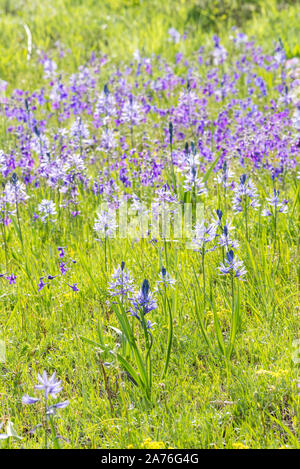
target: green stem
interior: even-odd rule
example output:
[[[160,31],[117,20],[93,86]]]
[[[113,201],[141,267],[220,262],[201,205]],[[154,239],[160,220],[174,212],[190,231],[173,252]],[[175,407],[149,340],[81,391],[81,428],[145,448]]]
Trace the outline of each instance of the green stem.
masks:
[[[163,379],[166,375],[169,364],[170,357],[172,345],[173,333],[173,321],[171,308],[169,300],[167,296],[166,287],[165,288],[165,297],[164,302],[165,314],[166,312],[166,302],[168,305],[169,320],[168,341],[166,359],[163,372],[162,377]]]
[[[202,253],[202,265],[203,283],[203,310],[205,313],[206,299],[206,285],[205,268],[205,246],[203,242]]]

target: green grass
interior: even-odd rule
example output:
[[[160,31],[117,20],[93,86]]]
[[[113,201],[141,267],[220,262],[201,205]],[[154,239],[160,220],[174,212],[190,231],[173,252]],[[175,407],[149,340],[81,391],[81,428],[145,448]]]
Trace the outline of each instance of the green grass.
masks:
[[[42,446],[42,433],[29,437],[25,433],[41,421],[38,408],[21,406],[20,399],[25,392],[32,395],[37,372],[44,369],[56,370],[64,385],[64,396],[70,400],[70,407],[61,412],[57,424],[57,432],[68,440],[63,443],[64,447],[78,447],[125,448],[130,445],[141,447],[147,438],[175,448],[197,447],[230,448],[240,444],[253,448],[296,447],[299,422],[299,403],[295,384],[299,371],[292,359],[296,340],[299,336],[299,280],[296,262],[291,261],[296,255],[295,238],[287,232],[281,239],[281,262],[275,275],[271,249],[267,247],[266,228],[249,249],[256,262],[252,265],[250,256],[244,256],[249,273],[247,281],[241,288],[242,321],[231,361],[225,360],[219,355],[212,313],[207,314],[207,327],[213,346],[214,356],[210,354],[198,328],[191,292],[195,290],[195,282],[191,269],[191,263],[199,271],[197,254],[169,246],[169,270],[176,273],[176,308],[174,314],[174,338],[169,370],[166,378],[161,379],[167,336],[167,323],[161,308],[151,317],[157,324],[154,334],[153,356],[154,368],[153,407],[145,408],[138,390],[126,379],[121,386],[118,368],[106,369],[110,385],[105,386],[100,364],[104,360],[94,346],[82,340],[82,336],[98,343],[97,324],[104,326],[105,342],[113,348],[118,338],[107,326],[119,327],[112,309],[106,305],[102,292],[106,290],[107,278],[105,271],[103,251],[94,240],[91,226],[92,220],[76,222],[60,219],[59,228],[47,233],[26,220],[23,231],[25,248],[23,252],[15,233],[11,229],[9,242],[11,255],[10,268],[19,278],[14,290],[2,286],[2,329],[7,348],[7,359],[1,370],[1,416],[13,421],[25,448]],[[110,246],[109,270],[125,258],[139,284],[146,275],[152,286],[155,282],[160,265],[156,247],[147,247],[142,251],[141,246],[115,240]],[[44,289],[38,294],[36,284],[42,267],[47,272],[57,271],[55,246],[61,244],[68,246],[68,253],[78,261],[68,278],[68,282],[79,281],[80,290],[76,297],[65,285]],[[227,296],[229,285],[220,278],[211,286],[221,327],[226,339],[229,330],[230,312]],[[82,208],[83,213],[94,213],[95,201],[91,197]],[[216,279],[215,260],[211,261],[207,274]],[[293,230],[293,220],[287,219],[287,225]],[[21,443],[11,441],[11,447],[18,447]]]
[[[268,50],[272,50],[273,44],[280,36],[290,56],[300,55],[300,46],[298,32],[300,12],[296,1],[284,2],[269,0],[264,2],[239,0],[233,1],[178,0],[173,2],[162,2],[158,0],[113,0],[109,1],[89,0],[54,0],[50,2],[43,0],[33,0],[29,2],[24,0],[0,0],[0,77],[9,82],[10,87],[29,88],[33,89],[40,83],[41,71],[36,70],[32,74],[32,65],[36,66],[35,61],[38,50],[50,51],[58,40],[72,53],[64,64],[66,71],[73,72],[89,58],[92,51],[108,53],[111,61],[128,61],[137,48],[149,55],[153,53],[167,56],[176,50],[177,46],[171,46],[168,40],[168,29],[173,26],[182,33],[186,31],[189,35],[185,43],[184,52],[196,51],[211,38],[212,33],[217,32],[226,42],[232,26],[238,26],[246,31],[249,37],[253,37]],[[28,38],[23,24],[28,25],[32,38],[32,53],[28,61]]]
[[[61,412],[55,423],[63,448],[165,448],[295,448],[300,446],[299,419],[300,404],[296,388],[300,370],[293,358],[299,333],[299,200],[295,180],[287,178],[285,195],[295,210],[279,220],[278,254],[273,255],[272,228],[268,223],[260,224],[259,211],[250,221],[252,232],[250,242],[241,241],[241,250],[248,274],[246,283],[240,286],[241,319],[231,360],[219,353],[216,324],[212,310],[207,313],[206,326],[212,349],[208,348],[197,322],[197,304],[202,305],[201,291],[197,288],[197,280],[202,284],[201,266],[197,254],[174,243],[168,245],[168,268],[176,278],[176,291],[172,294],[173,342],[168,373],[162,378],[169,324],[161,306],[151,317],[157,324],[154,332],[152,405],[146,404],[138,388],[122,375],[121,367],[116,365],[103,371],[103,353],[91,342],[99,342],[97,330],[100,325],[106,343],[113,349],[119,338],[108,326],[120,327],[113,309],[106,304],[107,281],[113,268],[125,260],[138,284],[146,277],[154,285],[162,263],[157,246],[116,240],[110,242],[108,254],[108,274],[105,269],[103,248],[95,241],[93,222],[98,200],[93,194],[82,191],[79,197],[83,217],[74,219],[66,212],[59,213],[59,221],[53,228],[32,222],[32,216],[37,205],[34,190],[26,208],[21,208],[23,247],[15,225],[9,228],[9,271],[14,271],[18,278],[14,287],[1,283],[0,325],[6,346],[6,362],[0,366],[0,421],[11,420],[22,441],[11,439],[2,443],[3,447],[43,448],[43,433],[39,428],[33,436],[29,431],[42,420],[39,406],[22,406],[21,399],[24,394],[33,395],[37,372],[56,370],[63,383],[63,397],[70,400],[70,406]],[[9,1],[0,0],[0,78],[9,81],[9,88],[39,88],[42,71],[36,64],[37,49],[52,51],[56,40],[60,41],[72,52],[62,61],[65,72],[71,73],[88,59],[92,51],[107,53],[113,63],[129,61],[136,47],[150,53],[175,56],[178,46],[169,44],[167,31],[170,26],[189,31],[189,37],[183,45],[187,56],[211,39],[211,32],[216,31],[226,40],[234,21],[233,17],[214,16],[212,21],[204,23],[199,20],[199,1],[160,2],[156,0],[145,2],[136,0],[101,2],[95,0]],[[275,2],[268,1],[241,15],[239,22],[249,36],[254,36],[268,51],[280,35],[290,56],[300,54],[298,31],[300,9],[296,2],[277,10]],[[226,342],[230,336],[230,283],[215,274],[219,256],[214,252],[207,267],[208,295],[216,305],[216,314]],[[80,290],[76,296],[67,286],[55,279],[51,289],[45,288],[39,294],[37,284],[41,271],[55,273],[58,267],[56,247],[67,246],[67,254],[77,261],[68,274],[68,283],[79,282]],[[29,27],[34,42],[31,57],[27,61],[27,39],[23,23]],[[60,195],[45,187],[40,189],[40,196],[60,202]],[[236,215],[237,239],[244,239],[244,225]],[[270,180],[263,176],[258,181],[261,190],[270,185]],[[214,191],[208,209],[213,207],[218,194]],[[6,266],[3,248],[0,254],[0,266]]]

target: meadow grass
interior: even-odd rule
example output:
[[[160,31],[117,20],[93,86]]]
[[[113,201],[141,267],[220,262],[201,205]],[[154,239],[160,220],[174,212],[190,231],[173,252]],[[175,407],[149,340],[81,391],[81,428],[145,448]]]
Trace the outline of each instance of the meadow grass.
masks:
[[[12,286],[1,278],[1,336],[6,346],[6,361],[0,364],[0,422],[11,421],[22,440],[11,438],[0,443],[5,448],[40,448],[44,446],[44,433],[38,428],[33,434],[32,429],[41,422],[42,403],[26,407],[21,401],[24,394],[34,395],[37,372],[56,371],[63,384],[63,397],[71,402],[54,421],[60,447],[72,448],[300,448],[299,417],[300,403],[296,385],[299,375],[299,254],[299,181],[292,170],[286,171],[281,189],[289,203],[289,213],[278,217],[275,238],[273,222],[262,216],[262,207],[249,215],[249,236],[246,240],[244,218],[224,205],[224,197],[215,184],[213,170],[207,179],[209,195],[205,203],[205,211],[213,214],[218,207],[232,217],[236,237],[240,242],[239,255],[247,271],[246,282],[235,281],[235,304],[232,308],[231,282],[216,271],[221,259],[219,250],[210,253],[205,265],[206,291],[203,291],[203,269],[201,255],[185,246],[185,240],[151,243],[147,240],[109,239],[105,254],[103,243],[97,242],[93,226],[100,198],[79,182],[77,200],[81,216],[73,217],[69,208],[61,209],[64,194],[42,182],[38,189],[29,185],[27,206],[19,205],[20,226],[16,214],[4,233],[0,261],[2,272],[14,272],[18,280]],[[209,13],[213,20],[202,24],[198,12],[202,2],[192,1],[165,2],[129,0],[108,2],[64,0],[20,2],[0,1],[0,78],[8,82],[7,96],[16,88],[34,91],[42,86],[44,69],[38,61],[38,50],[50,52],[61,70],[70,75],[88,61],[92,52],[107,55],[109,59],[100,81],[102,88],[116,64],[125,68],[137,47],[144,56],[160,55],[171,62],[179,51],[192,60],[201,46],[211,43],[211,32],[217,32],[231,55],[235,51],[229,39],[236,18]],[[112,360],[110,351],[123,351],[126,358],[133,357],[118,317],[127,316],[120,306],[110,304],[107,288],[112,272],[124,260],[139,288],[147,277],[152,292],[163,264],[176,280],[175,287],[168,292],[168,304],[161,298],[150,319],[155,323],[151,353],[152,381],[151,398],[146,399],[140,387],[134,385],[117,359],[110,368],[103,364]],[[300,9],[297,3],[286,4],[282,9],[272,1],[257,4],[238,19],[247,34],[267,51],[273,52],[275,43],[280,36],[288,58],[300,55],[300,44],[297,35]],[[246,160],[243,172],[251,174],[262,199],[269,195],[273,182],[268,171],[256,171]],[[58,246],[65,246],[69,270],[66,275],[54,278],[49,286],[38,291],[39,277],[59,272]],[[33,218],[41,199],[52,199],[57,207],[56,223],[43,223]],[[3,151],[13,146],[13,137],[7,134],[8,121],[1,115]],[[179,45],[169,41],[168,30],[171,26],[187,34],[187,39]],[[139,325],[128,319],[142,354],[145,347]],[[276,79],[271,72],[265,72],[269,90],[275,89]],[[149,140],[164,136],[164,131],[151,126]],[[28,38],[24,25],[29,27],[34,48],[28,57]],[[167,370],[165,363],[171,324],[172,342]],[[59,59],[57,40],[70,52]],[[181,200],[185,198],[181,176],[176,174]],[[99,161],[89,172],[95,178],[103,164]],[[172,176],[167,167],[163,174],[171,186]],[[150,199],[152,189],[147,187],[140,191]],[[175,106],[177,98],[172,95],[164,99]],[[137,142],[142,140],[143,130],[133,135]],[[52,127],[61,126],[53,112]],[[78,283],[79,290],[75,295],[69,286]],[[218,105],[210,108],[211,115],[218,115]],[[233,163],[233,169],[240,175],[239,161]],[[247,86],[241,86],[241,96],[247,93]],[[49,433],[48,447],[55,446]],[[152,72],[159,78],[160,68]]]
[[[0,76],[12,87],[17,86],[32,89],[39,85],[43,70],[36,66],[37,51],[52,50],[58,59],[57,48],[53,49],[56,42],[60,42],[71,51],[64,63],[64,70],[72,72],[88,60],[92,51],[99,53],[108,53],[111,61],[127,61],[138,47],[145,55],[162,54],[169,57],[177,52],[178,46],[171,43],[168,39],[168,29],[173,26],[182,33],[189,33],[184,45],[185,52],[192,54],[209,41],[210,33],[215,32],[227,43],[232,27],[237,26],[246,31],[249,37],[253,37],[267,50],[271,50],[277,40],[281,38],[289,57],[300,55],[300,49],[298,37],[299,9],[297,2],[281,2],[273,0],[263,1],[225,1],[183,0],[172,2],[162,2],[158,0],[114,0],[108,1],[88,0],[84,1],[66,0],[40,1],[12,0],[0,0]],[[31,54],[28,59],[28,37],[24,24],[29,28],[33,45]],[[33,65],[36,73],[31,73]]]

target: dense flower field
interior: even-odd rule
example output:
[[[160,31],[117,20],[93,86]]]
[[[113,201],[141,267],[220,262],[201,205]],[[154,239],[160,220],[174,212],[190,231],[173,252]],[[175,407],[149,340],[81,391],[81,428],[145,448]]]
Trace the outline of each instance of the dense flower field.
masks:
[[[48,53],[40,52],[38,66],[43,66],[44,80],[34,93],[19,88],[7,93],[7,82],[0,81],[1,129],[0,169],[1,175],[1,300],[0,433],[2,447],[230,448],[265,447],[299,447],[299,239],[300,59],[288,59],[281,41],[268,53],[244,34],[233,31],[229,52],[216,35],[209,45],[186,55],[180,51],[168,61],[160,56],[146,56],[137,49],[130,63],[113,64],[109,56],[95,54],[73,74],[64,73],[63,62],[68,53],[59,43],[60,67]],[[185,37],[173,28],[169,29],[169,42],[184,44]]]

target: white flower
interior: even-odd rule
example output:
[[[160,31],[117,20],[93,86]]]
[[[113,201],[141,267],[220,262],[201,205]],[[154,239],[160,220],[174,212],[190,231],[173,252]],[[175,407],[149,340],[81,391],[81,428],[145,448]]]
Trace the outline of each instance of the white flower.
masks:
[[[104,210],[100,210],[99,212],[98,210],[97,216],[94,222],[94,230],[100,238],[103,238],[112,237],[115,235],[117,226],[115,212],[109,212]]]
[[[24,204],[29,197],[26,193],[26,188],[24,184],[18,180],[16,183],[11,183],[9,180],[7,183],[4,190],[4,194],[6,202],[7,203],[14,205],[17,203],[23,202]]]
[[[170,29],[169,27],[168,33],[170,37],[173,41],[175,43],[176,43],[180,42],[181,36],[181,35],[175,28],[171,27]]]
[[[57,220],[53,217],[55,217],[57,213],[56,210],[56,206],[54,202],[50,200],[43,199],[41,203],[39,204],[38,209],[38,210],[40,214],[40,218],[43,223],[45,223],[49,221],[55,222]]]

